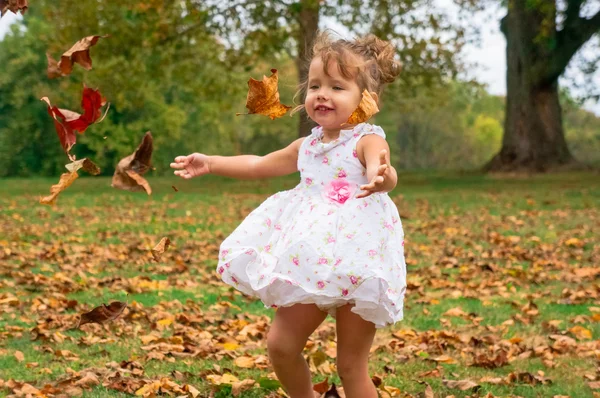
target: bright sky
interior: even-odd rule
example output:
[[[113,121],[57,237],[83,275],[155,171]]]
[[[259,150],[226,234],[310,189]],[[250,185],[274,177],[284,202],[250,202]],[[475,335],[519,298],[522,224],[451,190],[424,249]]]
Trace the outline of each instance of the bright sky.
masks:
[[[476,63],[480,66],[472,72],[475,78],[479,81],[486,84],[490,93],[500,95],[506,95],[506,59],[505,50],[506,42],[502,34],[499,29],[499,21],[504,14],[504,12],[501,8],[489,9],[489,20],[482,20],[481,37],[481,42],[479,46],[471,45],[467,47],[465,57],[467,61]],[[9,26],[22,17],[9,12],[4,17],[0,19],[0,41],[9,29]],[[594,112],[600,116],[600,103],[587,103],[585,108]],[[453,13],[457,13],[456,8],[451,7],[451,0],[437,0],[438,4],[442,6],[449,7]],[[344,29],[335,24],[331,24],[335,26],[328,26],[339,32]],[[599,85],[600,87],[600,76],[596,76]],[[331,25],[328,22],[324,25]]]

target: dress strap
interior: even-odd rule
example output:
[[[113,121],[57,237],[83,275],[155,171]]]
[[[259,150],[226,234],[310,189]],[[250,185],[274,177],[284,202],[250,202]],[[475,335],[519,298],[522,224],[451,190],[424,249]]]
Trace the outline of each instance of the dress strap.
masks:
[[[382,137],[384,140],[386,137],[386,135],[383,129],[379,126],[365,123],[360,130],[354,132],[354,136],[357,141],[361,138],[366,135],[375,134]]]

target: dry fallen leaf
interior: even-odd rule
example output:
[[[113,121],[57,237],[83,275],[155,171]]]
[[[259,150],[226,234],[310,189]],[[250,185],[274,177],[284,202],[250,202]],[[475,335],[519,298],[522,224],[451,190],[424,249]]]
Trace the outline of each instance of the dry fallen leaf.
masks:
[[[53,205],[55,202],[58,195],[64,190],[71,185],[78,176],[77,172],[71,172],[67,173],[63,173],[60,178],[58,184],[53,185],[50,189],[50,195],[39,199],[39,203],[49,205]]]
[[[250,78],[248,82],[249,89],[247,97],[246,107],[249,111],[249,114],[260,114],[268,116],[272,119],[278,118],[284,115],[291,107],[281,104],[280,101],[278,89],[278,78],[277,69],[271,69],[272,75],[268,77],[264,76],[262,81],[260,81]],[[240,113],[236,113],[236,115],[241,115]]]
[[[145,190],[149,196],[152,191],[148,182],[142,176],[151,168],[151,159],[153,148],[153,140],[150,130],[144,136],[142,141],[134,153],[120,160],[114,173],[111,186],[115,188],[132,191],[140,191]]]
[[[23,362],[25,359],[24,354],[20,351],[16,350],[18,351],[15,351],[14,356],[19,362]]]
[[[85,37],[78,41],[67,51],[62,55],[60,61],[56,61],[47,53],[48,65],[47,73],[49,78],[55,78],[71,74],[73,66],[73,63],[77,63],[87,70],[92,69],[92,61],[89,52],[91,47],[95,45],[99,38],[105,38],[109,35],[96,35]]]
[[[367,90],[364,90],[362,94],[362,98],[357,108],[350,116],[346,124],[356,124],[365,122],[371,118],[374,115],[379,112],[379,109],[376,101]]]
[[[114,301],[116,302],[112,302],[108,305],[103,304],[103,305],[96,307],[90,311],[81,315],[79,323],[76,328],[78,328],[85,324],[90,323],[102,323],[107,321],[116,319],[124,310],[127,306],[126,302]]]
[[[163,237],[157,245],[151,250],[152,256],[153,256],[155,261],[159,261],[162,255],[168,248],[171,242],[169,238],[165,237]]]
[[[25,13],[28,7],[28,0],[0,0],[0,19],[9,10],[16,14],[20,10],[22,15]]]

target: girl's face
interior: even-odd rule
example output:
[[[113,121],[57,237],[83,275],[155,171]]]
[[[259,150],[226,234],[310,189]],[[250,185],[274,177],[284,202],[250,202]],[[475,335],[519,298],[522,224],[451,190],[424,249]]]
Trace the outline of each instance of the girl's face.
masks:
[[[338,66],[336,62],[330,62],[328,68],[328,76],[323,69],[323,63],[320,57],[316,57],[312,61],[309,69],[307,94],[305,102],[305,106],[308,116],[326,130],[340,131],[342,125],[345,124],[352,113],[358,106],[362,97],[361,91],[357,83],[354,79],[345,79],[338,70]]]

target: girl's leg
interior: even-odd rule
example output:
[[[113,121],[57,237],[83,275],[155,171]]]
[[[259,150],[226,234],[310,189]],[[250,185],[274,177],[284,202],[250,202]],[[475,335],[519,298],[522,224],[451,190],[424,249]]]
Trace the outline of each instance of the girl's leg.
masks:
[[[347,398],[377,398],[377,394],[376,389],[368,373],[368,364],[369,352],[375,335],[376,329],[374,324],[363,319],[358,315],[350,311],[353,305],[346,305],[336,309],[337,353],[337,370],[342,382],[345,394]]]
[[[302,355],[307,339],[326,317],[327,313],[320,310],[314,305],[302,304],[297,304],[290,307],[283,307],[276,310],[275,318],[270,328],[267,338],[267,346],[270,359],[278,378],[291,398],[314,398],[312,383],[309,367]]]

